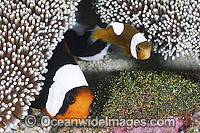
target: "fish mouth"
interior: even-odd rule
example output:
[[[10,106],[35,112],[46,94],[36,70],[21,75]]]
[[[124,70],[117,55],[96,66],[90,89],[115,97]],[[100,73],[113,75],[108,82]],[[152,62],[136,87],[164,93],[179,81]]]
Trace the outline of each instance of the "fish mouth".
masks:
[[[68,114],[70,115],[66,116],[57,115],[55,119],[57,120],[61,119],[65,121],[61,121],[64,123],[73,124],[74,125],[78,125],[84,123],[89,114],[89,111],[85,112],[87,113],[78,112],[72,113],[74,114]]]
[[[58,118],[71,119],[86,119],[88,117],[89,113],[89,111],[82,113],[84,112],[76,111],[78,112],[74,111],[73,113],[68,113],[67,111],[65,115],[60,115],[60,114],[56,116],[57,120]]]
[[[149,49],[146,49],[142,52],[141,53],[137,53],[138,59],[141,60],[146,60],[150,58],[151,56],[151,48],[147,48]]]
[[[146,60],[150,58],[151,57],[151,53],[146,54],[148,53],[141,55],[143,56],[138,56],[138,59],[141,60]]]
[[[89,111],[88,111],[84,113],[78,111],[68,115],[69,116],[65,116],[61,115],[60,114],[55,117],[51,116],[46,109],[45,107],[43,110],[45,113],[47,115],[51,118],[56,120],[61,123],[76,124],[74,125],[79,124],[80,124],[84,123],[87,118],[89,114]]]
[[[58,120],[60,119],[65,120],[71,120],[86,119],[88,117],[89,113],[89,111],[85,112],[86,113],[78,112],[79,111],[71,113],[66,112],[66,114],[59,114],[54,117],[50,115],[46,109],[45,107],[43,110],[47,116],[48,115],[50,118]]]
[[[146,60],[150,58],[151,56],[151,54],[147,54],[143,57],[139,59],[142,60]]]

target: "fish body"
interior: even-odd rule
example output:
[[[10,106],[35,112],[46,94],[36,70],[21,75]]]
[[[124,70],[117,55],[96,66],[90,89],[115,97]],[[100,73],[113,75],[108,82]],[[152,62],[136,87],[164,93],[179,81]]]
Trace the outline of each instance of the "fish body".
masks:
[[[141,33],[134,27],[128,24],[125,24],[117,22],[111,22],[105,29],[101,28],[98,28],[94,31],[92,35],[92,39],[95,40],[101,39],[107,42],[118,45],[123,47],[122,52],[126,55],[131,56],[131,54],[134,58],[142,60],[148,59],[151,55],[151,45],[147,40],[142,33]]]
[[[43,89],[41,92],[39,99],[36,99],[36,101],[32,103],[32,106],[36,108],[41,108],[46,114],[52,118],[57,119],[61,119],[59,118],[65,119],[70,118],[68,119],[75,118],[87,118],[89,112],[88,110],[93,99],[93,97],[92,93],[88,87],[88,84],[83,73],[71,55],[67,51],[65,45],[66,45],[64,39],[62,42],[58,44],[58,45],[54,51],[52,58],[48,61],[48,67],[47,65],[48,72],[44,75],[46,79],[45,78]]]

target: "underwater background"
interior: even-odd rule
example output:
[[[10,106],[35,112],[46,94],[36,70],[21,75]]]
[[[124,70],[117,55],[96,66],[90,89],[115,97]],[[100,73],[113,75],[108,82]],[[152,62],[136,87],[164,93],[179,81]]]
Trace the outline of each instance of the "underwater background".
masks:
[[[173,129],[167,128],[159,128],[151,129],[140,128],[129,130],[125,128],[82,128],[58,128],[54,127],[46,130],[50,132],[56,132],[54,131],[63,132],[71,131],[78,132],[99,131],[104,132],[108,131],[119,132],[133,132],[137,133],[142,132],[161,132],[196,131],[200,127],[199,120],[199,116],[192,117],[193,113],[199,111],[200,89],[200,65],[196,60],[189,55],[184,57],[181,56],[173,60],[169,58],[165,60],[161,54],[152,52],[150,59],[143,61],[139,60],[123,55],[119,46],[111,45],[106,56],[101,61],[85,61],[75,58],[82,71],[84,72],[94,94],[94,100],[90,110],[90,116],[95,118],[95,116],[103,117],[108,116],[111,118],[137,118],[143,117],[154,118],[156,111],[160,111],[162,115],[156,117],[165,118],[170,115],[170,116],[185,115],[185,122],[181,121],[179,126]],[[90,1],[84,0],[79,3],[78,10],[76,14],[77,22],[81,24],[86,31],[92,29],[97,25],[103,27],[107,24],[102,23],[99,17],[95,12]],[[45,131],[40,127],[36,127],[31,130],[34,131]],[[140,109],[135,109],[132,107],[140,103]],[[158,110],[154,110],[154,106],[147,108],[148,104],[155,105]],[[140,115],[133,115],[133,112]],[[149,116],[150,112],[154,115]],[[116,86],[118,82],[120,87]],[[173,103],[169,101],[174,99]],[[152,97],[156,98],[152,101]],[[146,92],[149,92],[148,97]],[[174,89],[174,94],[169,92],[173,92]],[[146,101],[143,104],[142,101]],[[141,112],[138,110],[144,110]],[[128,113],[121,113],[126,112]]]
[[[84,73],[94,95],[94,100],[90,109],[90,115],[92,118],[96,116],[103,117],[108,116],[111,118],[125,118],[129,117],[134,118],[146,117],[151,118],[166,118],[169,116],[181,116],[185,117],[185,120],[181,120],[179,127],[175,127],[174,129],[163,128],[149,129],[141,128],[129,130],[125,128],[89,128],[49,127],[42,127],[39,122],[40,118],[45,115],[39,110],[31,108],[28,112],[37,116],[38,122],[36,126],[32,128],[24,127],[24,132],[71,132],[69,131],[80,132],[98,131],[105,132],[109,131],[118,132],[128,132],[128,131],[137,133],[142,132],[163,132],[194,131],[200,130],[200,115],[193,115],[196,113],[200,112],[200,63],[190,55],[182,56],[174,59],[168,58],[165,60],[161,53],[152,52],[150,59],[143,61],[134,59],[134,58],[123,55],[119,46],[111,45],[106,56],[101,61],[83,61],[76,57],[74,57],[81,69]],[[77,22],[83,26],[84,30],[88,30],[92,29],[97,25],[103,27],[107,25],[101,22],[99,15],[97,15],[92,7],[92,1],[88,0],[82,0],[77,7],[78,7],[78,11],[76,13]],[[133,112],[139,114],[138,116],[133,115]],[[148,112],[151,112],[152,116],[149,116]],[[159,112],[160,115],[154,115]],[[17,131],[8,131],[11,132],[19,132]],[[137,104],[138,108],[134,108]],[[199,41],[197,45],[200,45]]]

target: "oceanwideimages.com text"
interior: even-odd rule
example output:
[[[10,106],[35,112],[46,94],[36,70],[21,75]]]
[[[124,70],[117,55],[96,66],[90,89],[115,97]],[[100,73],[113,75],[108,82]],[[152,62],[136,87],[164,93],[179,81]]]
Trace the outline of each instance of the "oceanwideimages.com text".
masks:
[[[145,119],[110,119],[107,117],[104,118],[106,119],[101,119],[97,117],[95,119],[91,119],[89,116],[87,119],[57,119],[59,120],[52,119],[48,116],[43,116],[40,120],[41,125],[45,127],[50,126],[59,126],[64,127],[62,126],[68,127],[72,127],[76,126],[81,127],[126,127],[130,128],[139,127],[175,127],[176,125],[176,120],[174,119],[153,119],[149,120]],[[34,127],[38,121],[34,115],[28,115],[25,119],[25,125],[28,127]]]

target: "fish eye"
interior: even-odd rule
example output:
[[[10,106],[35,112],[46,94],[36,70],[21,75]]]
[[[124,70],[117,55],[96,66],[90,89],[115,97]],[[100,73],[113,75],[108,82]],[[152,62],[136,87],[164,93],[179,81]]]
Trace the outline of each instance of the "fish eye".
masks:
[[[70,93],[67,97],[68,102],[71,104],[73,104],[76,100],[75,96],[71,94]]]
[[[137,47],[137,50],[139,53],[142,49],[143,48]]]

